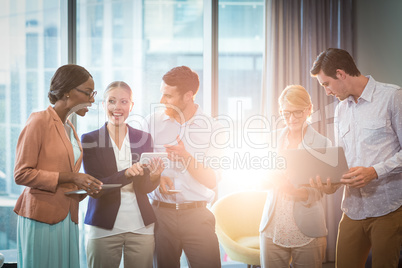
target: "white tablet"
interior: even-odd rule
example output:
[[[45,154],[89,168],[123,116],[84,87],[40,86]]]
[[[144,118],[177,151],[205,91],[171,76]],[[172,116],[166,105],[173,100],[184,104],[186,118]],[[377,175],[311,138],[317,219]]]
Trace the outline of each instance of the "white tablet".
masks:
[[[182,192],[182,190],[170,189],[166,191],[170,192],[168,193],[178,193]]]
[[[285,150],[280,153],[280,156],[284,157],[286,162],[286,170],[290,180],[293,184],[300,185],[309,185],[309,179],[312,178],[315,180],[316,176],[319,175],[323,184],[326,184],[327,178],[331,178],[331,183],[339,183],[341,178],[349,169],[346,160],[343,148],[341,147],[326,147],[324,148],[314,148],[293,149]]]
[[[164,164],[168,159],[168,153],[166,152],[146,152],[141,154],[140,160],[139,162],[144,165],[146,165],[150,163],[152,158],[161,158]]]
[[[121,184],[103,184],[102,186],[102,190],[110,189],[115,188],[121,187],[123,185]],[[82,189],[73,191],[67,192],[65,192],[66,195],[73,194],[87,194],[87,191]]]

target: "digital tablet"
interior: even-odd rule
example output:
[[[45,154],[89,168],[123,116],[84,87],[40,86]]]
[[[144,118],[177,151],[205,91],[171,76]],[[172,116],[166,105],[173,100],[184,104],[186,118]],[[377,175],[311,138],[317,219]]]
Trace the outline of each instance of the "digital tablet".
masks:
[[[182,190],[170,189],[166,191],[170,192],[168,193],[178,193],[182,192]]]
[[[115,188],[121,187],[123,185],[121,184],[103,184],[102,186],[102,190],[110,189]],[[65,192],[66,195],[73,194],[87,194],[87,191],[82,189],[73,191]]]
[[[156,158],[161,158],[164,164],[168,159],[168,153],[166,152],[146,152],[141,154],[140,160],[139,162],[144,165],[150,164],[151,160],[151,159]]]
[[[345,156],[344,151],[342,147],[327,147],[323,148],[315,148],[291,149],[282,151],[280,154],[286,160],[286,170],[290,181],[296,185],[303,185],[310,184],[309,179],[313,178],[315,182],[316,175],[319,175],[323,184],[326,184],[327,178],[331,178],[331,183],[339,183],[342,176],[344,174],[349,170]]]

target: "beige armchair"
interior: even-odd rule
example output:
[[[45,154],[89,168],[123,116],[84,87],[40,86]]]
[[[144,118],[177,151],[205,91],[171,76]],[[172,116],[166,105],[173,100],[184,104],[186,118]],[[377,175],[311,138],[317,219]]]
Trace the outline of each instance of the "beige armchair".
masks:
[[[214,214],[216,219],[216,232],[220,243],[227,254],[232,260],[246,263],[248,267],[261,265],[260,264],[259,225],[261,220],[263,208],[265,203],[267,193],[262,191],[243,191],[230,194],[219,199],[215,203],[212,208]]]

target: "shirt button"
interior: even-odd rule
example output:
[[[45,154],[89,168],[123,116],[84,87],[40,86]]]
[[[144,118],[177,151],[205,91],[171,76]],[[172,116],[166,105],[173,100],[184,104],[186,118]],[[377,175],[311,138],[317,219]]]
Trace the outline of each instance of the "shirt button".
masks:
[[[361,189],[360,192],[362,197],[366,197],[369,195],[365,192],[363,192],[365,191]]]

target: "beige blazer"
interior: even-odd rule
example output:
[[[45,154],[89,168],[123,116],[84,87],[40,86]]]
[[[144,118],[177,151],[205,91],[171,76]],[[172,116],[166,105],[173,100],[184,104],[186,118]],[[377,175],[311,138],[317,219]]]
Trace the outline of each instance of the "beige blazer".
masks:
[[[53,108],[50,105],[46,110],[32,113],[28,119],[26,124],[19,137],[16,150],[15,168],[14,171],[15,182],[20,185],[25,185],[26,187],[18,199],[14,210],[18,215],[49,224],[54,224],[64,220],[70,211],[72,220],[78,224],[78,202],[86,196],[74,195],[64,195],[65,192],[78,189],[76,185],[71,183],[62,184],[58,185],[59,172],[79,172],[82,160],[82,147],[75,130],[70,121],[66,120],[73,130],[76,139],[81,151],[78,161],[74,164],[74,156],[72,144],[67,136],[63,123]]]

